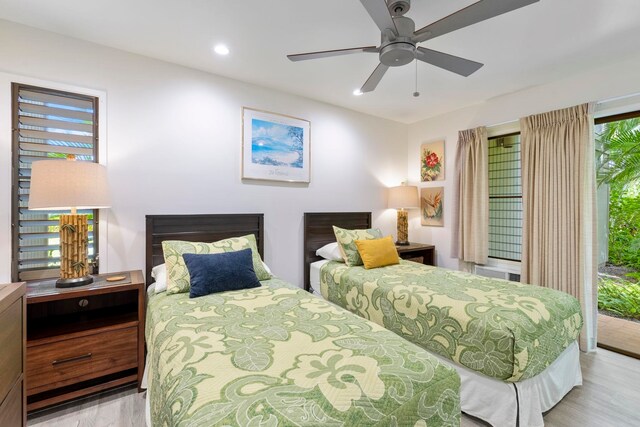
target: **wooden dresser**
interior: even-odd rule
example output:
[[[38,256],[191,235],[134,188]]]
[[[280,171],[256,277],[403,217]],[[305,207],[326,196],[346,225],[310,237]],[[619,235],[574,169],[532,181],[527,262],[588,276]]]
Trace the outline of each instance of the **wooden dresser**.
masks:
[[[26,395],[24,369],[25,365],[25,344],[26,340],[25,309],[25,295],[26,285],[22,283],[0,285],[0,426],[26,426]]]
[[[125,384],[136,383],[140,386],[144,367],[144,330],[145,288],[142,274],[139,270],[94,276],[94,283],[84,286],[60,289],[55,287],[55,281],[30,282],[27,287],[27,340],[26,361],[27,409],[31,411]],[[105,280],[119,277],[123,278],[113,283]]]

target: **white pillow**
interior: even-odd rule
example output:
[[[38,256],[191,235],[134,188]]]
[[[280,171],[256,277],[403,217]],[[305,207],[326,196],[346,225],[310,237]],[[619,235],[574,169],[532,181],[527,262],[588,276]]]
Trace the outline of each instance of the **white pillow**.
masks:
[[[337,242],[333,242],[323,246],[316,251],[316,255],[328,260],[344,262],[344,260],[341,253]]]
[[[155,279],[155,294],[166,291],[167,287],[166,270],[166,264],[163,263],[152,268],[151,276]]]
[[[268,266],[263,260],[262,263],[262,264],[264,268],[269,274],[269,275],[273,276],[273,274],[271,270]]]

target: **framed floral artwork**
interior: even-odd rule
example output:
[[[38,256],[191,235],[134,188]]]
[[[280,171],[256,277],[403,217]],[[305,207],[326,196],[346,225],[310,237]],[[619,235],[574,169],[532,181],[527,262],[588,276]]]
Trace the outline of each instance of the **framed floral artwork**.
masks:
[[[310,183],[310,121],[264,111],[243,108],[243,142],[242,165],[242,179],[250,179]]]
[[[420,162],[421,168],[420,172],[421,176],[421,182],[438,181],[444,180],[444,162],[445,140],[421,144]]]
[[[444,194],[444,187],[428,187],[424,188],[421,188],[420,201],[421,223],[424,226],[444,226],[444,216],[443,214],[444,202],[443,198]]]

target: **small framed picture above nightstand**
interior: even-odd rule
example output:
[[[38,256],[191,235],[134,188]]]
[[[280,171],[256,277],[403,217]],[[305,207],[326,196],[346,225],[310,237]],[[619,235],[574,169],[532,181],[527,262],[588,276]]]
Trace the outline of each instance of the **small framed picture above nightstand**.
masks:
[[[128,271],[118,273],[95,275],[93,284],[69,288],[56,288],[55,279],[28,283],[26,295],[27,305],[26,381],[27,389],[27,410],[32,411],[90,394],[126,384],[141,384],[144,362],[145,285],[141,271]]]
[[[396,248],[400,257],[402,259],[430,265],[435,266],[435,246],[431,245],[411,242],[409,245],[397,245]]]

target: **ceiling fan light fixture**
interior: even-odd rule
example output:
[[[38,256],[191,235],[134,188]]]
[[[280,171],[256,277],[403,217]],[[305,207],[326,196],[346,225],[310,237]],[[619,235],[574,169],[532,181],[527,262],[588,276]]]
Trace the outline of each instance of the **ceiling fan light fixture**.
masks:
[[[214,52],[218,54],[219,55],[225,56],[229,54],[230,52],[229,48],[225,45],[223,44],[219,44],[214,47]]]
[[[363,95],[363,93],[360,88],[353,90],[353,95],[355,96],[359,96]]]

